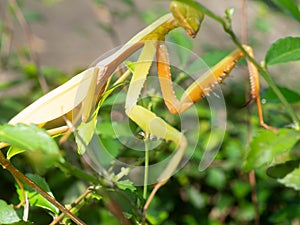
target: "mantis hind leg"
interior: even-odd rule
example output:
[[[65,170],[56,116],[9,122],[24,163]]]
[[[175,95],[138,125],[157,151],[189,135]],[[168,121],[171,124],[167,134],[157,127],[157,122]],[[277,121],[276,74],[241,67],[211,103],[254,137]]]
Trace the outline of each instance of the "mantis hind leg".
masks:
[[[180,100],[176,98],[172,84],[169,61],[167,49],[162,43],[157,50],[158,72],[162,93],[167,107],[171,113],[182,113],[190,107],[196,102],[213,92],[215,86],[222,83],[241,58],[245,57],[245,55],[241,49],[237,49],[223,59],[208,71],[202,75],[189,86],[183,94]],[[257,68],[251,61],[247,59],[250,82],[250,95],[251,99],[255,99],[257,106],[260,125],[266,129],[276,131],[276,129],[264,123],[262,108],[259,95],[260,87],[259,74]],[[252,48],[249,46],[244,45],[243,48],[253,59],[254,56]]]

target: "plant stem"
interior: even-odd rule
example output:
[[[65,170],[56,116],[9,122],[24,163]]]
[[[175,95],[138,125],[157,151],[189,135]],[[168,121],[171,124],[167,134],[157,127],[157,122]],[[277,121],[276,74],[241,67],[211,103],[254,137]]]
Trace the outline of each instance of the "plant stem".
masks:
[[[42,189],[36,184],[22,173],[16,168],[6,159],[1,151],[0,152],[0,163],[4,169],[8,170],[13,176],[14,177],[27,184],[36,191],[42,196],[55,206],[77,224],[80,225],[84,225],[86,224],[74,215],[61,204],[57,201],[55,199]]]
[[[70,210],[71,210],[76,207],[78,207],[78,206],[83,200],[87,198],[87,196],[93,191],[91,190],[93,189],[89,188],[73,202],[70,207],[67,208]],[[54,225],[58,223],[62,220],[65,215],[66,214],[62,213],[52,221],[49,225]]]
[[[143,194],[143,198],[146,199],[147,197],[147,191],[148,181],[149,165],[149,135],[147,134],[144,140],[145,146],[145,162],[144,179],[144,183]]]
[[[29,52],[32,60],[36,66],[37,70],[37,78],[40,85],[44,93],[47,93],[49,89],[47,82],[45,78],[42,74],[41,72],[41,68],[38,56],[35,50],[33,45],[34,37],[31,30],[29,25],[25,17],[16,0],[9,0],[9,3],[14,12],[17,19],[23,30],[24,35],[26,40],[28,44]]]

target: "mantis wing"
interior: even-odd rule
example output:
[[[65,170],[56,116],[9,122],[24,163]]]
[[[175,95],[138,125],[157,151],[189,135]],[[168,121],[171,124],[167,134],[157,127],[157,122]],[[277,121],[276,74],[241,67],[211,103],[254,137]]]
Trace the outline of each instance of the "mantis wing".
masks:
[[[85,98],[87,96],[90,89],[91,83],[94,79],[93,79],[95,67],[93,67],[88,69],[77,75],[62,85],[51,91],[37,100],[22,111],[10,120],[9,124],[15,125],[15,124],[20,123],[31,124],[29,123],[38,124],[43,124],[47,122],[62,116],[70,111],[80,104]]]

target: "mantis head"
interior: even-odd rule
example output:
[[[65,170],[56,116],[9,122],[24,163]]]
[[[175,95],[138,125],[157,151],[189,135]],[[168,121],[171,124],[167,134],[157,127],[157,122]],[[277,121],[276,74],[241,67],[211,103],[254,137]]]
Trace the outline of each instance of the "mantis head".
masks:
[[[174,1],[173,0],[170,4],[170,9],[174,17],[178,24],[178,26],[180,26],[184,28],[188,34],[190,36],[194,38],[199,30],[202,22],[204,18],[204,13],[201,11],[194,8],[189,5],[182,2]]]

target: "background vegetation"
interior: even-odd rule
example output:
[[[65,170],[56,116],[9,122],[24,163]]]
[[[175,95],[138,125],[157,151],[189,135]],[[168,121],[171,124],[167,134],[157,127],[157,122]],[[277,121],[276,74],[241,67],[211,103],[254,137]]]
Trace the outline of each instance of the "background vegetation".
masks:
[[[192,158],[188,162],[157,194],[148,212],[147,220],[149,224],[208,224],[213,225],[226,224],[267,224],[296,225],[300,224],[300,178],[299,123],[299,66],[300,38],[298,28],[300,19],[299,2],[290,0],[248,1],[247,15],[243,9],[243,1],[233,1],[230,6],[236,11],[232,16],[232,27],[235,32],[223,30],[225,10],[229,7],[218,2],[206,7],[216,14],[209,14],[205,20],[199,37],[191,41],[182,35],[180,31],[169,36],[168,41],[181,43],[202,55],[206,62],[214,64],[224,52],[229,52],[237,47],[234,34],[245,40],[243,24],[247,18],[248,24],[248,43],[254,47],[258,62],[264,60],[266,66],[261,68],[264,78],[262,94],[263,106],[267,123],[279,129],[277,134],[260,128],[255,106],[243,107],[247,99],[248,89],[244,78],[229,79],[224,86],[223,93],[226,100],[228,117],[226,134],[221,149],[212,165],[203,172],[198,171],[198,167],[210,130],[210,112],[206,101],[197,102],[197,111],[201,124],[200,139]],[[9,0],[1,2],[0,41],[1,72],[0,77],[0,132],[0,140],[14,144],[17,148],[24,148],[25,154],[15,150],[2,149],[3,154],[9,159],[12,164],[54,196],[57,201],[69,207],[73,203],[71,212],[88,224],[138,224],[141,220],[141,211],[145,201],[142,187],[135,187],[128,180],[108,179],[97,174],[104,168],[97,167],[98,171],[93,170],[86,161],[77,152],[77,147],[72,137],[65,143],[59,146],[51,138],[46,137],[35,127],[27,126],[12,128],[6,124],[10,118],[46,92],[61,84],[85,68],[97,55],[88,55],[84,52],[96,51],[98,55],[111,41],[111,48],[123,42],[168,10],[167,5],[157,3],[149,9],[141,3],[128,0],[118,1],[91,1],[89,6],[93,9],[97,32],[87,25],[85,30],[78,29],[76,33],[88,42],[94,40],[89,48],[67,49],[68,44],[73,37],[68,40],[55,40],[63,51],[72,51],[74,58],[60,58],[61,64],[52,65],[55,61],[48,61],[43,52],[43,42],[37,38],[33,28],[37,29],[44,24],[46,16],[37,9],[28,7],[27,2]],[[19,181],[3,168],[0,172],[0,224],[49,224],[60,214],[59,210],[25,185],[31,206],[12,207],[18,205],[22,199],[22,193]],[[97,133],[106,143],[113,155],[124,160],[143,159],[143,155],[134,154],[120,145],[107,122],[97,125]],[[152,110],[170,121],[170,116],[160,100],[150,99],[142,104],[152,104]],[[151,154],[151,163],[162,160],[170,150],[170,143],[162,143],[159,150]],[[101,117],[102,121],[110,117],[112,106],[110,99],[101,107]],[[268,78],[268,71],[286,100],[277,97]],[[66,1],[44,1],[39,7],[56,7]],[[247,73],[242,62],[232,74],[237,76]],[[122,20],[138,26],[132,26],[119,33],[122,28]],[[61,35],[69,29],[67,23],[63,30],[48,29]],[[60,221],[64,224],[74,223],[67,217],[63,217]],[[78,21],[85,19],[84,15],[77,14]],[[178,121],[175,117],[173,125],[178,127]],[[114,168],[113,162],[107,167]],[[132,130],[138,129],[132,124]],[[36,140],[43,140],[42,144]]]

